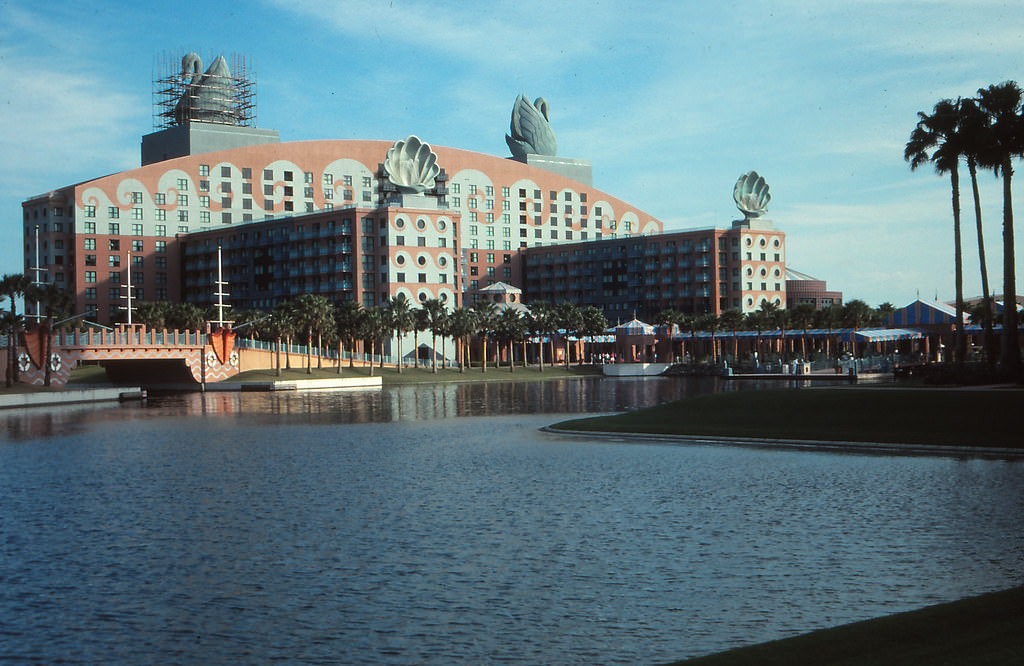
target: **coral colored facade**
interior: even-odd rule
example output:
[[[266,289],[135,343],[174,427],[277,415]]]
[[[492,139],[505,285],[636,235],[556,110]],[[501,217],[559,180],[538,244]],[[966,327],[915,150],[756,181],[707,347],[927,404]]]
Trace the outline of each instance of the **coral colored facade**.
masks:
[[[74,295],[74,310],[100,322],[117,319],[130,283],[135,300],[213,302],[217,243],[222,247],[222,268],[231,306],[268,308],[299,293],[323,293],[336,302],[354,299],[365,304],[378,304],[401,293],[417,300],[437,297],[456,305],[499,280],[522,287],[521,252],[527,248],[661,233],[663,223],[635,207],[591,186],[545,169],[504,158],[454,148],[432,147],[442,172],[435,189],[419,196],[398,193],[381,167],[392,141],[326,140],[253,145],[169,159],[75,184],[29,199],[23,205],[26,271],[42,268],[41,281],[56,283]]]

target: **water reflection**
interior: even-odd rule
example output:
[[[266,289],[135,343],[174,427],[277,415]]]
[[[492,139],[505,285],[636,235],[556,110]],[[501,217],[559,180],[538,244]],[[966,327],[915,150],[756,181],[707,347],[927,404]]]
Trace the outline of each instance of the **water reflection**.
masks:
[[[762,387],[762,384],[731,382],[712,377],[606,379],[592,377],[527,382],[500,380],[411,385],[368,390],[258,392],[153,393],[145,403],[78,405],[0,411],[0,426],[8,439],[36,439],[78,432],[98,422],[197,416],[233,416],[259,420],[269,416],[276,424],[283,415],[285,422],[314,424],[345,423],[351,424],[433,420],[462,417],[519,414],[570,414],[614,412],[640,408],[705,393]]]

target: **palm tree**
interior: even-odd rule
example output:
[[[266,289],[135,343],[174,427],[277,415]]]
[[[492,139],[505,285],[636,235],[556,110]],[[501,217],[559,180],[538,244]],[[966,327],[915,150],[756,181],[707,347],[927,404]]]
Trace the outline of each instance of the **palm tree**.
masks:
[[[334,319],[333,305],[326,297],[319,295],[306,293],[301,295],[294,301],[293,306],[294,319],[297,330],[305,331],[307,339],[307,374],[312,374],[312,356],[313,336],[315,332],[319,340],[323,336],[324,332],[329,331]],[[318,368],[322,367],[321,345],[318,344]]]
[[[738,365],[738,346],[737,331],[743,324],[744,318],[742,312],[737,309],[731,309],[722,313],[718,319],[722,327],[732,332],[733,344],[733,366]]]
[[[342,344],[344,340],[348,340],[350,353],[349,368],[354,367],[355,343],[359,333],[361,312],[362,307],[357,301],[343,301],[335,310],[335,326],[339,336],[339,375],[341,371],[341,358],[343,354],[343,348]]]
[[[26,291],[30,285],[30,280],[23,274],[6,274],[0,281],[0,297],[7,297],[10,301],[7,322],[8,329],[7,342],[8,365],[7,369],[6,384],[8,388],[19,380],[19,373],[16,358],[16,351],[17,337],[23,325],[23,320],[17,312],[17,299],[24,297]]]
[[[708,313],[699,317],[697,325],[700,329],[711,333],[712,363],[717,364],[718,357],[716,333],[720,325],[718,316],[713,313]]]
[[[553,324],[553,308],[547,301],[536,301],[529,306],[529,316],[530,330],[538,337],[538,355],[539,371],[543,373],[544,365],[544,351],[543,346],[544,342],[544,338],[550,335]]]
[[[841,324],[842,318],[842,307],[838,305],[830,305],[816,312],[816,326],[819,328],[825,328],[829,331],[826,337],[826,357],[832,358],[832,334],[833,330],[836,326]]]
[[[63,319],[67,310],[73,303],[73,297],[67,292],[54,284],[46,284],[41,286],[33,286],[31,291],[36,292],[32,295],[32,299],[43,303],[44,307],[45,322],[44,327],[46,338],[42,357],[44,365],[44,386],[50,386],[52,376],[50,359],[52,351],[53,337],[53,321],[59,314]]]
[[[285,361],[286,369],[290,369],[290,345],[292,336],[295,331],[295,318],[291,304],[282,301],[273,311],[272,316],[273,328],[276,336],[277,344],[277,354],[276,373],[279,377],[281,373],[280,355],[281,351],[282,338],[286,346]]]
[[[846,303],[842,308],[842,313],[843,323],[847,326],[853,329],[850,337],[853,356],[857,358],[856,336],[857,332],[866,322],[870,321],[873,311],[863,300],[855,299]]]
[[[580,310],[580,317],[581,319],[579,331],[582,339],[591,339],[595,336],[603,334],[608,327],[608,323],[602,310],[595,306],[589,305],[583,306]],[[591,348],[591,363],[592,361],[593,350]],[[581,354],[581,364],[583,354]]]
[[[570,345],[569,340],[572,335],[578,335],[582,320],[579,308],[576,304],[568,301],[563,301],[555,307],[556,317],[559,327],[563,332],[563,336],[565,351],[565,366],[568,370],[570,363]]]
[[[495,330],[499,338],[505,340],[508,352],[510,372],[514,372],[514,358],[513,349],[514,343],[522,339],[526,332],[526,325],[520,312],[513,308],[507,307],[497,315],[495,323]]]
[[[457,346],[456,354],[460,373],[464,372],[466,357],[468,350],[467,339],[476,331],[474,314],[470,310],[463,308],[457,308],[448,316],[448,331],[455,339]]]
[[[481,337],[483,344],[482,367],[482,372],[486,372],[487,366],[487,342],[488,338],[494,331],[497,312],[496,305],[490,301],[482,300],[473,305],[473,309],[475,324],[475,331]]]
[[[769,301],[763,301],[761,309],[755,310],[747,313],[744,318],[747,328],[756,331],[755,346],[755,365],[760,362],[757,359],[763,360],[763,354],[761,354],[761,336],[764,328],[768,326],[767,316],[763,308],[764,304]]]
[[[963,326],[964,322],[962,252],[960,218],[959,174],[958,170],[959,160],[964,153],[963,140],[959,133],[960,121],[960,100],[954,101],[945,98],[936,104],[931,116],[922,112],[918,113],[919,120],[906,145],[904,157],[913,171],[930,160],[938,174],[949,173],[951,182],[954,237],[954,263],[956,302],[956,329],[954,333],[954,345],[956,361],[962,367],[966,354]]]
[[[379,305],[360,310],[361,336],[370,341],[369,374],[373,376],[373,357],[377,342],[385,336],[389,335],[393,329],[385,309]],[[381,368],[383,368],[383,353],[381,353]]]
[[[430,298],[422,303],[422,308],[425,312],[427,323],[432,335],[431,350],[431,365],[433,374],[437,372],[437,368],[436,359],[437,355],[436,348],[436,339],[443,326],[443,321],[447,314],[444,304],[438,298]]]
[[[806,346],[807,332],[815,317],[816,310],[813,304],[809,303],[799,303],[789,312],[794,325],[802,329],[803,334],[801,337],[801,357],[807,361],[807,351]]]
[[[988,119],[978,106],[974,99],[961,100],[959,120],[959,129],[971,180],[975,216],[983,300],[985,307],[983,320],[980,322],[984,330],[984,343],[987,361],[993,369],[996,359],[990,292],[982,222],[982,215],[977,175],[978,160],[988,127]]]
[[[1024,154],[1024,121],[1021,116],[1022,91],[1016,82],[1010,81],[978,90],[977,105],[988,118],[988,130],[977,160],[982,167],[993,169],[997,176],[1001,176],[1003,185],[1003,327],[1001,360],[1004,371],[1017,378],[1021,372],[1021,364],[1016,306],[1015,261],[1011,182],[1013,173],[1012,160]]]
[[[403,360],[402,347],[402,341],[405,334],[406,334],[416,326],[415,315],[404,295],[399,295],[388,303],[388,307],[390,311],[390,316],[397,339],[398,359],[396,365],[399,375],[402,371]]]

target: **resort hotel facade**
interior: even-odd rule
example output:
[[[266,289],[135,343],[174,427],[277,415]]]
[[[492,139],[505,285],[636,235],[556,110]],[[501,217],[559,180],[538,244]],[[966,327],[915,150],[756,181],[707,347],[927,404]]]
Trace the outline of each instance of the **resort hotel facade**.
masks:
[[[372,307],[402,296],[416,303],[435,298],[450,308],[473,304],[488,287],[501,283],[521,289],[523,302],[568,300],[601,308],[610,322],[652,316],[669,307],[691,315],[756,310],[764,301],[786,307],[786,235],[762,217],[770,197],[764,180],[751,171],[735,184],[734,199],[744,217],[724,228],[665,232],[663,222],[635,206],[593,186],[589,161],[558,157],[546,100],[516,99],[506,140],[511,156],[494,156],[457,148],[430,145],[413,134],[393,140],[329,140],[281,142],[277,132],[254,127],[253,81],[243,61],[219,57],[205,70],[196,54],[187,54],[181,68],[156,79],[155,131],[142,138],[140,167],[61,187],[23,202],[25,268],[29,277],[61,286],[74,297],[74,312],[99,323],[120,320],[129,294],[134,301],[188,301],[204,307],[215,303],[218,290],[233,308],[269,310],[307,292]]]

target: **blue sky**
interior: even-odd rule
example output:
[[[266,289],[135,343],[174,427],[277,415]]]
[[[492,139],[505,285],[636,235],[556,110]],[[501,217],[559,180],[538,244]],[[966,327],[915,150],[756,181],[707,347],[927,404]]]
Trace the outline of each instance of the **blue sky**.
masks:
[[[978,88],[1010,79],[1024,81],[1024,3],[974,0],[860,0],[856,2],[533,2],[332,2],[263,0],[213,3],[63,2],[0,2],[0,230],[0,272],[21,271],[21,200],[63,185],[138,166],[140,137],[152,130],[152,79],[158,63],[186,52],[240,54],[254,62],[258,80],[258,125],[278,130],[283,141],[330,138],[396,140],[414,132],[427,142],[503,156],[511,106],[519,93],[548,98],[561,156],[591,160],[595,185],[663,220],[668,230],[727,225],[738,216],[730,195],[737,177],[752,169],[767,178],[773,197],[768,216],[788,235],[788,265],[822,279],[851,298],[905,305],[917,296],[953,299],[952,238],[949,181],[927,168],[912,174],[901,156],[917,114],[944,97],[972,96]],[[993,175],[981,176],[986,245],[992,289],[1001,290],[1001,192]],[[969,189],[965,187],[965,293],[981,294]],[[1018,223],[1018,283],[1024,273],[1024,219]],[[1013,189],[1017,201],[1024,201],[1024,168]]]

